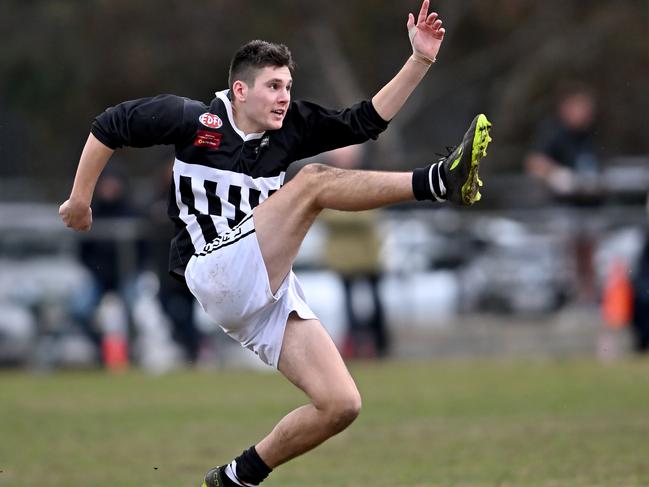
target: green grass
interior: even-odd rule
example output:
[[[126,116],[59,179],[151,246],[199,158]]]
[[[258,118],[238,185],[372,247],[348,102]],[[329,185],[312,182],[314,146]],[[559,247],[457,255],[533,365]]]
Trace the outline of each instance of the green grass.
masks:
[[[439,362],[355,364],[351,368],[364,398],[363,412],[351,428],[318,449],[277,469],[264,485],[271,487],[365,486],[460,487],[513,486],[575,487],[586,486],[617,487],[649,485],[649,361],[631,361],[608,365],[586,362]],[[12,372],[0,373],[0,486],[61,487],[197,487],[208,466],[231,459],[267,432],[278,418],[305,400],[280,375],[249,372],[216,371],[179,373],[156,378],[133,372],[118,377],[99,373],[62,373],[44,377]]]

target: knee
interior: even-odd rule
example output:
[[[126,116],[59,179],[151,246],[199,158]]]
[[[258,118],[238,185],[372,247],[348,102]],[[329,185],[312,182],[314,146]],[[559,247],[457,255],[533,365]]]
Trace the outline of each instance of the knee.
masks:
[[[331,166],[325,164],[317,163],[311,163],[304,166],[299,172],[297,176],[306,179],[321,179],[335,170],[335,168]]]
[[[350,425],[358,416],[360,412],[362,404],[361,397],[357,390],[353,390],[348,392],[331,397],[327,402],[323,409],[325,416],[327,425],[333,434],[340,432]]]
[[[334,176],[339,169],[324,164],[316,163],[311,163],[302,168],[295,177],[295,181],[297,182],[311,194],[315,195],[320,188],[322,188],[324,181]]]

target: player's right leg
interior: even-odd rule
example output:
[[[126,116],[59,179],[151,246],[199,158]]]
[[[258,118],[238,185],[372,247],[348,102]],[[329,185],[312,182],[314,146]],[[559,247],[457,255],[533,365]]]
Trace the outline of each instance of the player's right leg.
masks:
[[[481,199],[479,189],[482,185],[478,173],[481,160],[486,154],[487,146],[492,140],[489,134],[491,124],[484,115],[480,114],[474,118],[461,143],[451,149],[447,155],[437,163],[422,169],[414,170],[424,172],[425,177],[413,179],[414,183],[428,181],[428,187],[414,188],[420,190],[424,195],[431,196],[438,201],[447,200],[459,205],[466,206],[473,204]],[[439,187],[434,183],[441,181],[445,187]],[[439,174],[439,178],[434,177]]]
[[[361,211],[415,199],[448,200],[461,205],[471,205],[480,199],[478,170],[481,159],[486,155],[486,147],[491,140],[489,133],[491,125],[484,115],[479,115],[473,121],[462,141],[449,155],[438,162],[412,172],[384,172],[340,169],[320,164],[311,164],[304,167],[297,175],[275,194],[254,210],[255,227],[261,251],[267,270],[272,292],[276,291],[289,272],[303,239],[320,211],[325,208],[348,211]]]
[[[413,199],[412,186],[412,173],[381,172],[339,169],[319,164],[311,164],[306,166],[290,181],[270,198],[255,209],[253,215],[258,241],[267,270],[272,291],[275,292],[291,269],[300,246],[309,229],[322,209],[327,208],[352,211],[359,211]]]

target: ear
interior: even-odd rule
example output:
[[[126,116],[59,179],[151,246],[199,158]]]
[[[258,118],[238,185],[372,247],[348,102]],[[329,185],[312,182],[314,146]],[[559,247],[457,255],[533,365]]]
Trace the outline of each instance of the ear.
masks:
[[[238,80],[233,83],[232,89],[233,99],[239,102],[245,102],[247,95],[248,91],[248,87],[246,83],[240,80]]]

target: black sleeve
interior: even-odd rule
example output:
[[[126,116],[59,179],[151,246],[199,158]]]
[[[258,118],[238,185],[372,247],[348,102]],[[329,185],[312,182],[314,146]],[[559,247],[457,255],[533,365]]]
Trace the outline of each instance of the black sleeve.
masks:
[[[296,133],[298,138],[294,158],[298,160],[338,148],[364,142],[370,139],[375,139],[388,127],[388,122],[381,118],[370,101],[366,100],[346,109],[340,110],[327,109],[313,103],[300,101],[292,104],[290,118],[297,128]]]
[[[137,147],[147,147],[160,144],[177,144],[187,140],[194,134],[195,128],[194,124],[186,122],[184,117],[186,105],[191,100],[173,95],[160,95],[152,98],[145,98],[124,102],[108,109],[94,119],[91,130],[92,134],[105,145],[113,149],[124,146]]]

